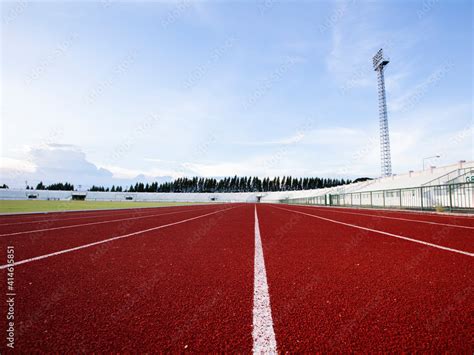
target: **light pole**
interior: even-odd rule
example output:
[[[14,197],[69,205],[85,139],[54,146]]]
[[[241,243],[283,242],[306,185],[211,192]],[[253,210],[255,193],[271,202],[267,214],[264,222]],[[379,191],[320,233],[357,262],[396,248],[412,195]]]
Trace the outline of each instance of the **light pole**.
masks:
[[[385,87],[384,74],[384,68],[389,62],[388,58],[384,57],[382,48],[380,49],[373,58],[373,63],[374,69],[377,73],[378,99],[379,116],[380,136],[381,162],[381,173],[382,177],[392,176],[391,156],[389,132]]]
[[[423,158],[423,172],[425,169],[425,161],[429,159],[436,158],[440,158],[440,155],[434,155],[436,156],[431,156]]]

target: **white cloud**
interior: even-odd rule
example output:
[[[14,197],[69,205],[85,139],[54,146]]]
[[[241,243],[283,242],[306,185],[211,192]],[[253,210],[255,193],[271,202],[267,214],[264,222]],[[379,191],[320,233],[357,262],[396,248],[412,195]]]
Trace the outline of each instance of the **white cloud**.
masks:
[[[183,164],[185,167],[194,172],[198,175],[207,177],[220,176],[246,175],[255,167],[245,163],[232,163],[216,163],[212,164],[196,163],[187,163]]]
[[[180,176],[175,170],[170,170],[164,169],[154,168],[147,170],[133,169],[117,166],[106,165],[101,167],[111,172],[113,179],[121,179],[136,180],[138,176],[147,180],[151,180],[159,178],[168,177],[176,178]]]
[[[30,173],[35,172],[37,167],[32,161],[16,159],[4,157],[0,157],[0,169],[2,172],[13,171],[17,171],[21,173]]]
[[[52,143],[37,147],[30,148],[24,159],[16,159],[3,156],[0,161],[0,170],[2,181],[11,187],[23,187],[25,180],[34,185],[40,181],[45,183],[66,182],[84,186],[99,185],[111,186],[112,184],[124,186],[137,181],[165,181],[194,172],[180,168],[181,165],[174,164],[174,168],[162,168],[157,163],[147,169],[135,169],[119,166],[95,164],[88,160],[85,153],[76,145]]]

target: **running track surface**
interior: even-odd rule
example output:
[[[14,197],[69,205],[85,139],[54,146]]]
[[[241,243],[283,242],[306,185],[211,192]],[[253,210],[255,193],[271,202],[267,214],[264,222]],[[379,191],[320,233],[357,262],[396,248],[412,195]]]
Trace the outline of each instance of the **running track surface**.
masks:
[[[6,301],[7,287],[7,246],[14,246],[14,305],[15,352],[183,351],[283,352],[312,351],[398,351],[473,352],[474,296],[473,267],[474,239],[474,217],[417,213],[260,204],[221,204],[112,211],[77,212],[0,216],[1,290]],[[7,302],[1,301],[2,333],[0,352],[6,352]]]

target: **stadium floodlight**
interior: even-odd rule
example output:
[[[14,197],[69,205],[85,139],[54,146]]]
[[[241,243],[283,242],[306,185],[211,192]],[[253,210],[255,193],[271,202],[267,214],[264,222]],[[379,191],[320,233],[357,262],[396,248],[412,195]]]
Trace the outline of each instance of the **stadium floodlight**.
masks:
[[[433,155],[435,156],[431,156],[423,158],[423,172],[425,169],[425,161],[429,159],[438,158],[440,158],[440,155]]]
[[[379,118],[380,132],[381,165],[381,173],[383,177],[392,175],[391,158],[390,145],[389,132],[387,110],[384,77],[384,67],[389,63],[389,59],[384,57],[382,48],[373,56],[373,63],[374,69],[377,73],[378,91]]]

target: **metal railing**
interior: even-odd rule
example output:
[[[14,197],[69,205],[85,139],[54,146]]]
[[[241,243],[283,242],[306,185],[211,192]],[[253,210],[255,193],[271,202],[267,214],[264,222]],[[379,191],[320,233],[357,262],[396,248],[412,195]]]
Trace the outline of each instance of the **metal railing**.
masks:
[[[464,176],[473,172],[474,168],[472,167],[469,167],[465,168],[457,169],[441,176],[428,182],[423,184],[422,186],[432,186],[441,185],[449,183],[460,182],[464,182],[462,181],[455,181],[458,179]]]
[[[467,182],[430,186],[422,186],[410,188],[406,188],[337,194],[330,194],[312,197],[282,200],[281,203],[337,206],[379,208],[412,209],[420,210],[455,211],[459,211],[474,212],[474,182]]]

